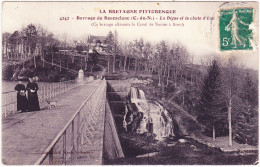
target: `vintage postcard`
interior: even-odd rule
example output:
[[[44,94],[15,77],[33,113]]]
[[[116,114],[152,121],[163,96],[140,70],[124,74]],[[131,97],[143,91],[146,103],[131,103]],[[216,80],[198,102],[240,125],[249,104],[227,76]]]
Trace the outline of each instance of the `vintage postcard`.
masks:
[[[3,1],[1,15],[2,45],[1,50],[2,80],[1,111],[2,115],[1,128],[1,165],[258,165],[258,121],[259,25],[259,2],[226,1],[180,2],[155,1],[151,2],[103,1],[76,1]]]

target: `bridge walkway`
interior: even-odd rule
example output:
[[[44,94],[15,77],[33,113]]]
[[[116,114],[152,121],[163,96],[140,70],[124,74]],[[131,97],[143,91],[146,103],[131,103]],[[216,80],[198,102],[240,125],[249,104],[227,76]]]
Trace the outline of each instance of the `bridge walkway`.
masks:
[[[2,119],[2,162],[7,165],[33,165],[39,159],[46,149],[57,135],[64,127],[82,104],[99,85],[103,81],[99,80],[96,80],[89,83],[86,83],[71,90],[55,97],[50,101],[57,101],[57,108],[51,110],[47,108],[47,103],[43,102],[41,105],[41,109],[40,111],[15,114],[8,117]],[[97,123],[99,129],[96,133],[104,128],[101,123],[105,121],[101,118]],[[89,148],[87,154],[96,154],[98,156],[100,156],[95,149],[94,145],[91,152]],[[90,162],[90,164],[101,164],[102,160],[99,159],[98,161]],[[81,153],[85,153],[87,150],[81,150]],[[95,155],[91,155],[93,161],[95,156]]]

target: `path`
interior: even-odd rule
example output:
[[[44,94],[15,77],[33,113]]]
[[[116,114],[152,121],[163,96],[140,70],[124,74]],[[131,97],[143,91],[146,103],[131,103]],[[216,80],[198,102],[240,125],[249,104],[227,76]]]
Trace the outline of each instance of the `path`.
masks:
[[[43,62],[47,64],[61,68],[73,73],[78,74],[78,71],[71,69],[61,66],[58,64],[52,63],[42,59]]]
[[[51,110],[47,109],[47,103],[43,102],[41,105],[42,110],[35,112],[30,112],[15,114],[7,118],[2,120],[2,163],[9,165],[27,165],[34,164],[52,141],[61,130],[84,101],[90,94],[99,84],[100,80],[97,80],[75,88],[54,98],[57,102],[57,109]]]

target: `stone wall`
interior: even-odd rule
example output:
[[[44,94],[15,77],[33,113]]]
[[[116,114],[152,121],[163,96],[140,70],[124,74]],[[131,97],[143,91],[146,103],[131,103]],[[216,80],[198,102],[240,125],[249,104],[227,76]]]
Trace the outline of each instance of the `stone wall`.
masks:
[[[117,130],[116,128],[114,119],[109,105],[107,101],[106,104],[106,108],[105,121],[105,125],[104,142],[103,155],[103,159],[113,159],[120,158],[124,157],[124,154],[122,150],[120,142],[118,136]]]
[[[114,114],[122,114],[122,112],[124,112],[125,107],[125,103],[126,101],[129,97],[130,90],[131,86],[131,82],[130,82],[127,80],[108,80],[107,83],[107,97],[109,101],[110,106],[113,113]]]

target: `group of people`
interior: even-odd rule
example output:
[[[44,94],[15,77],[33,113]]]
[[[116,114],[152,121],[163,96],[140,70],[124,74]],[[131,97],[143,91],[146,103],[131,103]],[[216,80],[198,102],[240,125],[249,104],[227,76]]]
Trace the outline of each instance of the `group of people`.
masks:
[[[25,86],[20,79],[19,82],[15,87],[15,90],[18,91],[17,94],[17,111],[19,112],[34,111],[38,111],[40,110],[39,101],[37,93],[38,89],[38,85],[36,82],[36,78],[34,77],[30,78],[29,77],[29,82],[25,88]]]

